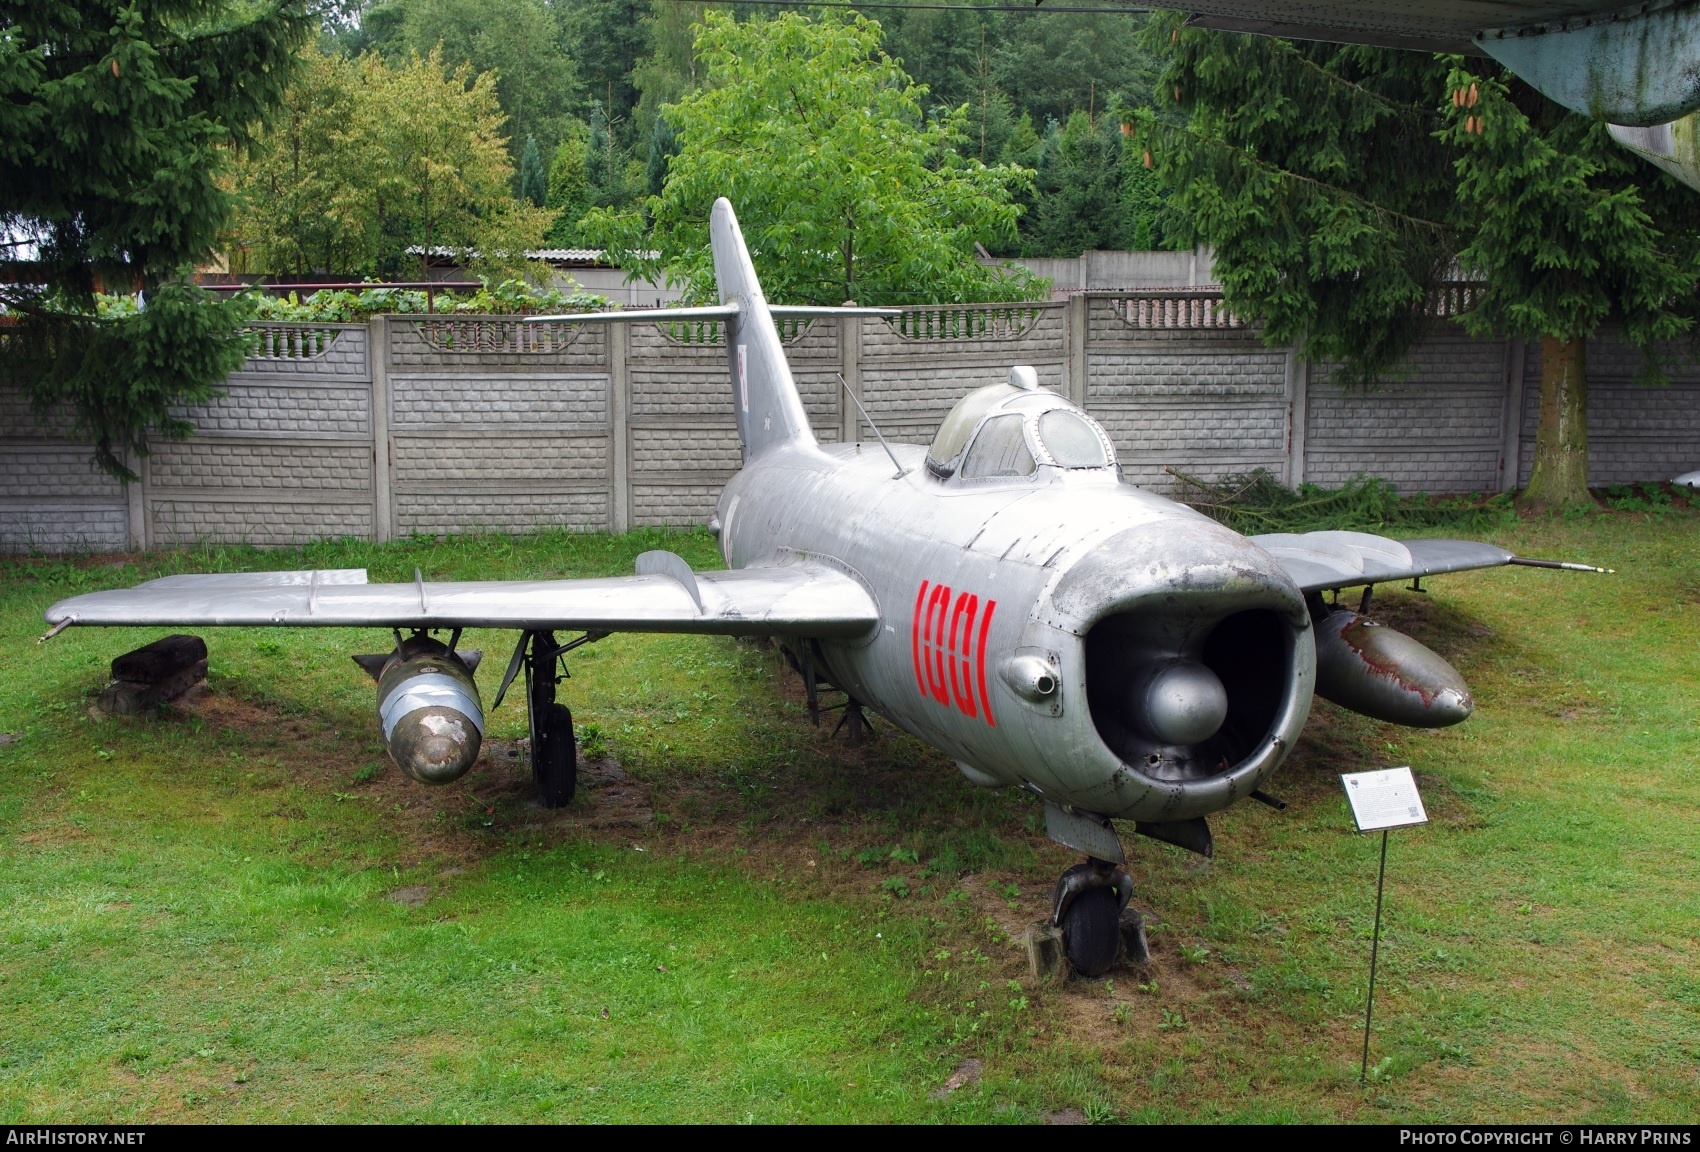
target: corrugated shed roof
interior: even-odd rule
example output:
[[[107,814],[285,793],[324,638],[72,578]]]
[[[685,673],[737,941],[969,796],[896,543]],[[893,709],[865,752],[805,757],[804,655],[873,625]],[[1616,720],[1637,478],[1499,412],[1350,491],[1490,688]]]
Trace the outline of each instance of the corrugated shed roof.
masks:
[[[554,264],[589,266],[608,266],[605,259],[605,250],[588,248],[553,248],[551,249],[529,250],[525,253],[528,259],[541,260]],[[474,255],[451,247],[434,245],[429,252],[430,256],[440,258],[457,258],[463,255]],[[425,251],[423,246],[414,245],[406,250],[409,255],[419,255]],[[653,257],[654,253],[645,253],[645,257]]]
[[[590,264],[601,264],[605,254],[603,249],[577,248],[553,248],[526,252],[529,259],[539,259],[553,263]]]

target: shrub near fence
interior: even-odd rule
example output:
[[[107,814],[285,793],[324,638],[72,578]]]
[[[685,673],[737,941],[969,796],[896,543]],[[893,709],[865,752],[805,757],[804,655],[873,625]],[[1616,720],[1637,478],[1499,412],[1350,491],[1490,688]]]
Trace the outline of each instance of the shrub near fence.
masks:
[[[90,472],[86,448],[66,439],[63,423],[37,426],[17,392],[0,397],[9,414],[0,441],[0,549],[119,549],[217,540],[281,545],[342,534],[380,539],[417,532],[525,531],[543,527],[604,530],[701,522],[739,460],[721,326],[711,321],[613,325],[527,324],[512,316],[409,315],[355,324],[256,324],[251,356],[218,399],[190,413],[199,431],[189,442],[160,443],[140,467],[142,482],[125,488]],[[1410,376],[1367,394],[1340,392],[1325,369],[1266,346],[1210,289],[1084,292],[1062,302],[909,308],[896,318],[785,320],[783,334],[809,417],[823,443],[868,435],[840,394],[840,374],[890,438],[925,443],[958,397],[1024,363],[1096,415],[1111,432],[1130,480],[1167,489],[1166,465],[1203,478],[1264,468],[1283,480],[1338,484],[1361,472],[1386,477],[1408,492],[1500,491],[1528,476],[1538,389],[1538,352],[1519,343],[1473,339],[1441,320],[1468,304],[1468,285],[1437,301],[1435,330],[1417,349]],[[1668,388],[1637,387],[1634,351],[1601,339],[1590,351],[1590,418],[1595,482],[1657,480],[1700,465],[1700,373],[1686,367]]]

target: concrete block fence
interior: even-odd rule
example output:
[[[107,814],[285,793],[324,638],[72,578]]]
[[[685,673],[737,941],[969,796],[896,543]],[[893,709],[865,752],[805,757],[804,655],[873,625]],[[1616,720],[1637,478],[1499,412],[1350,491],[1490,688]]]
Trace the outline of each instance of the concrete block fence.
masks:
[[[385,316],[366,324],[266,325],[252,330],[254,353],[213,402],[188,412],[198,431],[188,442],[159,442],[139,465],[141,483],[123,486],[95,472],[63,420],[36,421],[16,391],[0,391],[0,551],[126,550],[208,542],[284,545],[337,536],[383,540],[410,534],[595,530],[702,523],[738,458],[722,332],[717,324],[525,325],[512,318]],[[1167,490],[1166,466],[1208,478],[1266,467],[1287,483],[1339,484],[1363,472],[1385,477],[1410,493],[1505,491],[1528,478],[1538,401],[1538,347],[1472,338],[1442,321],[1418,348],[1409,377],[1368,393],[1342,392],[1326,370],[1264,343],[1225,309],[1218,291],[1203,289],[1084,291],[1057,302],[909,309],[900,318],[787,322],[783,335],[816,434],[824,443],[871,437],[841,393],[840,374],[891,440],[926,443],[953,402],[972,388],[1004,379],[1011,364],[1033,364],[1043,384],[1064,391],[1107,426],[1132,481]],[[1590,346],[1592,466],[1597,484],[1662,479],[1700,465],[1700,370],[1680,362],[1669,387],[1637,386],[1635,350],[1601,339]]]

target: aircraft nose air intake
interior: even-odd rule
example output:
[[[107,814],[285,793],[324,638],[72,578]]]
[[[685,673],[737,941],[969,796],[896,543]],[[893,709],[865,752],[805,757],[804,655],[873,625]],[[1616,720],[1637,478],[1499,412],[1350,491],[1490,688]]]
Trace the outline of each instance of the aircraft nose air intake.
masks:
[[[1304,599],[1285,572],[1261,549],[1220,525],[1174,516],[1119,533],[1082,558],[1059,580],[1051,599],[1051,621],[1082,637],[1087,721],[1104,751],[1098,782],[1081,781],[1073,802],[1096,812],[1143,821],[1185,820],[1217,810],[1254,791],[1291,748],[1309,710],[1316,661]]]
[[[1205,665],[1191,662],[1179,662],[1160,669],[1137,692],[1133,703],[1137,713],[1143,713],[1145,725],[1154,737],[1166,744],[1185,745],[1200,743],[1215,735],[1226,719],[1229,703],[1227,691],[1219,677]]]

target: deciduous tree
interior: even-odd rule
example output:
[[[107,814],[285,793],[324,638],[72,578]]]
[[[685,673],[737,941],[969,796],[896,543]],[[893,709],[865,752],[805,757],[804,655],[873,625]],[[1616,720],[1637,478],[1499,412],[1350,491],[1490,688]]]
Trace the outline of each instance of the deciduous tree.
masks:
[[[466,62],[476,76],[493,72],[497,93],[510,135],[512,160],[518,165],[526,138],[535,137],[544,153],[551,151],[566,131],[572,111],[584,97],[582,79],[556,13],[539,0],[391,0],[374,23],[379,34],[373,37],[373,47],[396,65],[404,65],[412,55],[424,56],[440,46],[443,61],[451,67]]]
[[[236,228],[230,238],[232,266],[239,270],[300,275],[315,272],[350,273],[377,269],[382,252],[367,187],[372,159],[365,147],[361,122],[369,112],[361,94],[361,66],[349,57],[308,48],[300,53],[296,77],[282,98],[279,114],[260,136],[259,145],[238,161],[231,180],[241,196]]]
[[[714,281],[707,237],[707,215],[716,196],[728,196],[737,208],[767,290],[778,300],[835,304],[847,299],[870,303],[1022,298],[1036,285],[983,266],[974,259],[974,242],[1011,234],[1018,214],[1010,193],[1030,180],[1032,173],[1009,165],[988,166],[957,151],[966,141],[964,108],[929,118],[922,113],[925,95],[881,49],[879,25],[859,16],[813,21],[790,12],[770,21],[735,22],[730,15],[709,11],[695,43],[706,85],[664,111],[679,140],[661,195],[647,199],[644,216],[591,212],[585,228],[630,271],[685,281],[696,298],[712,295]]]
[[[640,96],[633,82],[633,72],[652,52],[651,0],[558,0],[566,45],[579,65],[589,100],[601,101],[621,143],[629,142],[634,110]]]
[[[589,161],[589,147],[588,132],[581,128],[569,134],[556,149],[548,173],[547,207],[557,212],[550,234],[551,242],[568,244],[575,234],[577,222],[590,207],[588,171]]]
[[[309,51],[303,82],[321,84],[313,93],[298,85],[290,95],[291,116],[263,138],[252,159],[236,171],[244,207],[237,234],[246,248],[250,269],[265,272],[360,274],[417,272],[430,252],[454,254],[479,275],[496,279],[534,273],[523,254],[541,246],[552,214],[512,197],[514,169],[506,146],[494,72],[475,75],[467,63],[446,69],[438,51],[392,66],[375,53],[350,61]]]

